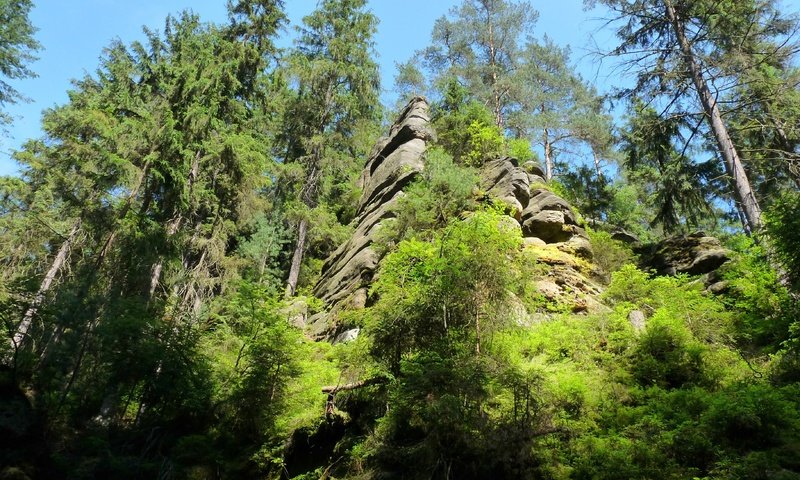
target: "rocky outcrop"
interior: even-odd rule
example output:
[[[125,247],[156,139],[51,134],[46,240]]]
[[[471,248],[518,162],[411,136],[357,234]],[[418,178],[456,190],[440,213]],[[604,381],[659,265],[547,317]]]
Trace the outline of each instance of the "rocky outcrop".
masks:
[[[332,315],[344,308],[360,308],[366,306],[368,288],[377,268],[381,255],[373,246],[382,222],[394,216],[393,208],[403,193],[403,189],[423,170],[423,156],[428,142],[435,138],[429,124],[428,103],[422,98],[416,97],[407,104],[390,130],[388,135],[377,142],[366,163],[358,184],[362,191],[354,221],[355,231],[349,240],[340,246],[323,264],[321,275],[313,293],[325,303],[328,312],[315,315],[307,319],[306,330],[313,337],[331,337],[336,333]]]
[[[531,179],[526,171],[518,166],[516,158],[505,157],[485,162],[481,172],[481,188],[488,196],[505,204],[513,210],[515,217],[519,219],[522,211],[529,202]]]
[[[523,237],[540,239],[546,244],[554,244],[565,251],[590,259],[592,255],[590,243],[585,231],[579,224],[578,219],[571,206],[564,200],[545,188],[541,170],[532,161],[519,166],[515,158],[505,157],[486,162],[481,171],[481,187],[488,197],[500,201],[510,208],[521,225]]]
[[[524,248],[543,266],[542,273],[529,280],[539,295],[539,304],[532,307],[543,312],[568,311],[576,313],[600,311],[606,308],[597,301],[601,288],[590,280],[591,265],[586,261],[592,257],[591,245],[585,230],[580,226],[578,217],[567,202],[546,188],[542,170],[531,161],[520,166],[515,158],[505,157],[486,162],[481,171],[481,188],[488,198],[505,204],[519,224],[524,238]]]
[[[655,270],[659,275],[673,275],[683,273],[691,275],[699,275],[713,272],[730,259],[730,252],[722,246],[717,238],[708,236],[703,232],[696,232],[689,235],[671,237],[649,246],[641,248],[638,252],[642,259],[643,268]]]
[[[313,294],[325,303],[325,311],[308,317],[303,314],[292,314],[293,322],[304,327],[309,336],[341,342],[352,340],[357,334],[357,329],[346,330],[339,314],[344,310],[362,308],[370,303],[368,290],[383,254],[375,246],[382,223],[395,216],[394,210],[406,186],[416,178],[423,168],[423,156],[427,146],[435,136],[429,125],[428,104],[423,98],[414,98],[408,103],[386,137],[379,140],[368,158],[358,184],[362,191],[354,223],[355,233],[325,261]],[[542,267],[541,274],[529,279],[540,293],[542,311],[553,311],[554,307],[575,312],[590,312],[604,308],[596,299],[600,288],[589,280],[591,266],[587,261],[592,255],[589,240],[576,215],[568,203],[544,187],[543,172],[534,162],[521,164],[514,158],[504,157],[487,161],[480,172],[480,188],[485,197],[505,204],[525,238],[525,247]]]

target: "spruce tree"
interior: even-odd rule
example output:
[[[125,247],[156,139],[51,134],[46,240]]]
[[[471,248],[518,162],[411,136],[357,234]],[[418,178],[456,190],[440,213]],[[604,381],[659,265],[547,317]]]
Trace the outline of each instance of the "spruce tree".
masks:
[[[27,65],[36,59],[35,52],[42,47],[34,38],[35,28],[30,22],[29,15],[33,5],[33,0],[2,0],[0,4],[0,109],[9,104],[13,104],[26,98],[6,81],[36,77],[35,73]],[[11,118],[0,110],[0,125],[11,122]]]

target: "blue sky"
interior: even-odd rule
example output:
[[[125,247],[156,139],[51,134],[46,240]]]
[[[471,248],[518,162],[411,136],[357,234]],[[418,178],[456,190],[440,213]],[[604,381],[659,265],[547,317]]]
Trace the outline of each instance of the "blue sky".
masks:
[[[71,80],[95,71],[103,48],[116,37],[127,43],[142,39],[142,26],[159,29],[167,15],[189,8],[206,21],[221,22],[226,19],[225,0],[101,0],[37,0],[30,20],[39,29],[36,36],[43,47],[31,68],[38,74],[38,78],[12,83],[15,87],[33,101],[10,106],[5,110],[15,118],[6,137],[0,137],[0,175],[14,174],[17,169],[10,155],[27,140],[41,136],[40,119],[43,110],[66,102]],[[368,5],[380,20],[376,41],[376,49],[379,55],[385,100],[394,100],[391,90],[395,73],[394,63],[407,60],[415,51],[428,45],[434,21],[460,2],[456,0],[370,0]],[[583,12],[581,0],[533,0],[533,5],[540,13],[536,36],[547,34],[559,44],[572,46],[574,60],[580,62],[584,76],[595,77],[597,69],[582,49],[598,24],[588,19],[598,16],[598,12]],[[286,9],[292,23],[298,25],[303,17],[316,7],[316,0],[286,0]]]

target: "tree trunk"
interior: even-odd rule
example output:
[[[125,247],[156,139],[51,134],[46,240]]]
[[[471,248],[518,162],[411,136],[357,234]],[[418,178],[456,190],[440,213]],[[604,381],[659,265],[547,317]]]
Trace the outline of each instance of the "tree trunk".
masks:
[[[307,220],[304,218],[300,220],[298,228],[298,236],[292,259],[286,290],[286,297],[294,296],[299,276],[300,267],[305,252],[307,235],[307,230],[308,224]]]
[[[688,67],[694,85],[697,91],[705,114],[708,120],[724,162],[726,171],[733,181],[735,197],[740,205],[746,219],[745,229],[754,232],[760,231],[762,224],[762,213],[738,154],[722,118],[716,99],[710,90],[690,43],[686,36],[683,20],[679,18],[671,0],[663,0],[667,16],[675,32],[680,48]]]
[[[552,158],[552,147],[549,138],[549,130],[545,127],[543,136],[543,140],[545,163],[545,179],[548,183],[552,180],[553,176],[553,172],[554,168]]]
[[[80,229],[81,223],[80,218],[73,226],[69,233],[62,243],[50,267],[44,277],[31,303],[24,313],[22,320],[18,326],[11,340],[12,351],[16,351],[21,347],[25,340],[31,327],[32,321],[57,275],[64,265],[67,259],[72,246]]]
[[[287,282],[286,295],[287,299],[295,294],[301,265],[305,253],[308,234],[308,222],[307,218],[302,218],[298,225],[297,239],[290,268],[289,276]],[[322,154],[320,146],[315,146],[312,152],[308,175],[301,191],[301,198],[303,202],[310,210],[317,206],[317,194],[319,186],[321,173],[321,162]]]
[[[388,379],[384,377],[373,377],[373,378],[343,385],[329,386],[325,386],[321,388],[322,393],[336,393],[340,391],[348,391],[379,384],[384,384],[388,382]]]
[[[603,174],[600,165],[600,159],[596,149],[592,149],[593,159],[596,172],[596,173],[598,180],[602,180],[603,178]]]
[[[491,12],[487,11],[487,19],[489,39],[489,60],[491,72],[493,100],[494,102],[493,111],[495,118],[496,125],[503,131],[504,120],[502,115],[501,100],[501,96],[499,91],[497,73],[496,55],[496,50],[493,27],[491,19]]]

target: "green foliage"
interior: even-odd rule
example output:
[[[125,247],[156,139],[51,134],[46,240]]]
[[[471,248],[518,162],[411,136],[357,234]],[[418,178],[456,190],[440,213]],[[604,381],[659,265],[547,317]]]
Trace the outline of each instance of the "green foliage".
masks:
[[[762,248],[754,243],[753,239],[739,234],[729,239],[728,246],[735,252],[732,261],[722,267],[722,278],[727,288],[723,300],[730,309],[735,310],[736,333],[740,342],[767,348],[774,350],[789,337],[789,326],[796,314],[792,299],[785,286],[781,285],[777,274],[770,265]]]
[[[21,94],[6,81],[29,78],[37,76],[26,66],[37,58],[33,54],[42,47],[34,38],[35,28],[30,22],[29,14],[33,4],[32,0],[8,0],[0,2],[0,73],[4,78],[0,79],[0,109],[8,104],[12,104],[25,99]],[[11,118],[0,110],[0,126],[10,122]]]
[[[466,165],[479,167],[485,160],[500,156],[504,145],[504,138],[499,128],[494,125],[485,125],[477,121],[474,121],[467,126],[468,149],[464,159]]]
[[[460,164],[467,164],[467,156],[473,147],[468,129],[473,125],[473,134],[480,132],[482,127],[490,136],[497,131],[487,127],[493,125],[491,113],[485,106],[470,98],[467,90],[455,79],[448,81],[442,100],[432,106],[432,117],[433,125],[437,132],[438,144]],[[479,158],[473,161],[479,165],[486,158]],[[476,142],[476,146],[480,146],[480,142]]]
[[[509,218],[493,210],[480,210],[462,221],[454,221],[430,242],[414,239],[401,242],[395,251],[384,259],[379,280],[373,285],[373,291],[381,299],[373,308],[367,327],[374,342],[374,354],[396,372],[405,354],[424,349],[434,349],[453,341],[471,343],[479,349],[481,338],[497,327],[498,322],[502,322],[503,306],[514,273],[509,264],[521,244],[520,231],[514,228]],[[488,316],[484,325],[480,323],[480,316]]]
[[[612,274],[612,282],[603,294],[604,298],[616,305],[630,304],[644,311],[649,316],[666,315],[671,318],[678,319],[689,329],[696,338],[725,344],[731,341],[733,333],[731,315],[720,300],[704,292],[702,283],[692,280],[685,276],[668,277],[664,276],[652,277],[629,264]]]
[[[215,358],[214,365],[215,384],[221,386],[215,401],[228,427],[226,435],[243,436],[253,443],[274,433],[274,424],[285,400],[288,380],[299,374],[298,359],[294,356],[301,341],[301,333],[289,326],[285,319],[279,315],[279,304],[263,287],[242,282],[232,296],[219,298],[220,309],[209,321],[204,351]]]
[[[473,169],[455,164],[451,156],[438,147],[433,147],[425,153],[425,168],[416,181],[405,190],[405,194],[399,201],[396,209],[397,215],[394,225],[383,234],[388,240],[399,239],[415,234],[423,236],[429,235],[436,229],[443,227],[474,206],[473,191],[478,180]]]
[[[654,108],[644,106],[641,101],[634,101],[631,106],[627,127],[622,137],[625,160],[623,164],[629,182],[639,185],[646,193],[648,205],[654,212],[650,220],[651,224],[662,226],[666,232],[672,233],[687,228],[695,228],[704,223],[706,218],[713,214],[710,198],[713,192],[711,178],[719,175],[710,163],[702,164],[693,163],[689,157],[676,146],[682,140],[681,131],[684,126],[674,119],[662,119]]]
[[[652,217],[648,204],[647,196],[642,185],[627,180],[618,182],[611,186],[609,211],[606,218],[609,224],[619,227],[634,234],[643,242],[651,241],[660,233],[658,229],[652,229],[648,219]]]
[[[592,222],[605,221],[610,215],[609,211],[613,202],[614,189],[607,177],[597,175],[596,171],[586,166],[581,166],[559,176],[558,183],[563,187],[565,200],[569,201],[572,206]]]
[[[523,83],[516,72],[523,41],[527,41],[539,14],[527,1],[516,2],[508,1],[485,2],[474,0],[467,0],[449,10],[446,16],[441,17],[435,22],[431,36],[431,46],[415,54],[429,73],[433,83],[438,85],[442,92],[447,92],[453,82],[463,85],[480,105],[489,107],[491,119],[483,125],[495,125],[501,129],[511,125],[513,116],[520,108]],[[453,153],[458,161],[459,156]]]
[[[4,343],[0,408],[8,395],[27,396],[47,438],[27,451],[42,452],[43,473],[66,478],[574,478],[793,478],[798,476],[800,335],[796,298],[770,267],[764,251],[744,236],[728,239],[734,258],[711,281],[718,282],[711,295],[700,278],[653,276],[634,267],[632,251],[605,232],[590,231],[595,263],[577,260],[581,272],[595,271],[607,287],[589,314],[543,297],[535,281],[576,261],[558,245],[523,247],[519,223],[497,206],[476,207],[477,170],[487,159],[510,154],[522,163],[536,159],[529,139],[548,145],[548,164],[571,143],[593,152],[595,168],[579,168],[549,185],[594,219],[624,227],[646,240],[684,226],[711,224],[708,205],[722,184],[680,144],[697,127],[638,106],[625,133],[626,179],[605,178],[601,163],[614,156],[604,101],[570,69],[568,51],[527,37],[536,15],[527,3],[467,0],[435,25],[434,38],[443,40],[420,54],[436,99],[432,113],[440,145],[428,145],[424,169],[380,226],[382,260],[364,310],[335,312],[340,326],[361,326],[359,339],[343,344],[310,341],[298,327],[327,306],[309,295],[325,258],[350,236],[357,203],[356,178],[379,127],[378,72],[372,44],[377,22],[364,0],[323,0],[301,26],[294,49],[283,57],[275,38],[286,23],[281,0],[228,1],[229,24],[209,25],[189,13],[169,18],[164,32],[147,31],[145,43],[110,45],[96,73],[76,81],[68,102],[44,113],[44,140],[30,142],[15,156],[23,166],[22,179],[0,178],[0,320],[19,344]],[[750,73],[754,110],[738,116],[738,139],[759,153],[767,145],[788,162],[796,145],[794,98],[776,101],[771,89],[793,78],[786,55]],[[774,199],[766,221],[770,253],[783,261],[790,282],[798,283],[797,194]],[[731,11],[705,17],[710,32],[742,31],[754,2],[724,2]],[[754,152],[752,171],[764,176],[762,193],[785,187],[792,171]],[[727,70],[769,44],[744,34],[739,42],[719,44]],[[429,88],[425,75],[409,62],[401,67],[399,82],[412,94]],[[718,10],[716,3],[701,1],[678,6],[694,16]],[[26,24],[29,1],[6,6],[23,10],[0,29]],[[688,85],[657,70],[640,87],[661,76],[662,88]],[[297,274],[295,297],[283,298],[283,285],[289,270]],[[338,385],[332,413],[320,388]],[[642,46],[652,40],[639,28],[625,32]],[[14,46],[23,61],[35,45],[24,39]],[[34,432],[19,442],[23,448],[43,437]],[[664,68],[682,62],[667,49]],[[634,309],[645,315],[644,326],[631,321]],[[762,110],[774,106],[777,124]],[[664,6],[643,0],[638,7]]]
[[[354,181],[361,166],[358,160],[366,153],[356,140],[380,119],[378,67],[374,57],[373,36],[376,30],[377,18],[367,10],[365,0],[323,0],[312,13],[303,19],[303,26],[298,28],[296,47],[288,58],[290,80],[298,87],[290,95],[280,134],[283,162],[286,167],[278,189],[281,200],[291,206],[289,219],[296,231],[287,289],[288,294],[295,294],[299,276],[308,244],[323,258],[332,252],[334,245],[326,237],[337,230],[338,224],[347,224],[353,215],[351,203],[355,196]],[[332,219],[331,213],[336,214],[335,222],[325,222]]]
[[[507,154],[511,157],[517,159],[522,164],[529,161],[538,161],[538,156],[532,149],[529,141],[521,138],[513,138],[507,140]]]
[[[693,339],[691,333],[681,318],[672,316],[670,311],[662,309],[655,312],[648,322],[647,328],[632,356],[633,374],[637,381],[644,386],[654,385],[663,388],[674,388],[705,384],[709,381],[704,376],[704,359],[705,349],[703,345]]]
[[[798,241],[797,233],[800,226],[800,219],[797,214],[800,210],[800,195],[796,192],[790,192],[777,199],[770,208],[766,216],[766,227],[768,238],[772,245],[779,260],[783,264],[796,292],[799,288],[798,283],[800,279],[800,245]]]
[[[598,274],[603,283],[608,284],[611,279],[611,275],[625,265],[635,263],[635,256],[631,248],[623,242],[613,239],[609,232],[597,231],[590,229],[588,233],[592,246],[593,255],[592,260],[599,270]]]

